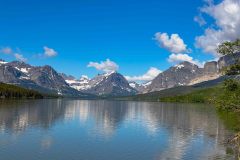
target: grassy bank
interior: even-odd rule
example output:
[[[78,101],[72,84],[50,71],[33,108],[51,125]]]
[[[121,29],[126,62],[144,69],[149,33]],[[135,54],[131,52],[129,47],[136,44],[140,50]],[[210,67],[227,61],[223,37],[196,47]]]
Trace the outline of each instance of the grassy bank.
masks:
[[[158,98],[163,102],[175,102],[194,103],[212,103],[216,105],[219,109],[231,111],[238,112],[240,111],[240,82],[235,80],[228,80],[223,83],[223,84],[213,87],[210,88],[202,89],[186,94],[174,96],[169,96]]]
[[[222,93],[223,88],[222,85],[220,85],[218,86],[205,89],[203,89],[191,92],[191,93],[180,95],[173,96],[161,97],[160,96],[159,101],[166,102],[172,102],[189,103],[210,103],[214,101],[215,101],[216,97],[220,97]]]

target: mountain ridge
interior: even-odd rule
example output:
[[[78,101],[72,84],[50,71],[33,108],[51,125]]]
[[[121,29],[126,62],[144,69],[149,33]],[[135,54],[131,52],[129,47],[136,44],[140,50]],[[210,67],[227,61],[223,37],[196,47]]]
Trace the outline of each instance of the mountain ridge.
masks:
[[[222,57],[217,61],[205,62],[203,69],[192,63],[185,61],[173,66],[162,72],[151,81],[141,84],[134,82],[128,82],[124,76],[117,72],[109,72],[98,75],[91,79],[86,76],[82,76],[79,80],[73,76],[62,73],[59,73],[49,65],[39,66],[32,66],[24,62],[17,61],[7,62],[0,60],[0,82],[17,85],[25,88],[32,89],[42,92],[64,96],[82,97],[95,96],[125,96],[158,91],[181,86],[189,86],[204,82],[220,78],[221,76],[221,69],[226,66],[230,65],[234,63],[234,58],[228,55]],[[236,53],[237,57],[240,57],[240,53]]]

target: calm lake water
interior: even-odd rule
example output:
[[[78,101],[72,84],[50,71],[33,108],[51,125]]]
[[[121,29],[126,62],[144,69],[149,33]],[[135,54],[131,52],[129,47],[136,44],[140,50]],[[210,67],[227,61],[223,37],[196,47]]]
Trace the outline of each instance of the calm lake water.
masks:
[[[0,159],[5,160],[147,160],[170,159],[231,159],[226,153],[225,141],[232,133],[226,129],[223,123],[218,117],[213,107],[205,105],[191,104],[175,104],[151,102],[102,101],[73,100],[55,99],[53,100],[30,100],[0,101]]]

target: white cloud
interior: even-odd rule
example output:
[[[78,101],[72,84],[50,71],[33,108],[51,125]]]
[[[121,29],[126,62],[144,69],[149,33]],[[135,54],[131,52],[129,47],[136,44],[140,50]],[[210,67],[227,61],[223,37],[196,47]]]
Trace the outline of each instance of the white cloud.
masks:
[[[106,59],[106,61],[101,61],[100,63],[96,62],[88,62],[90,63],[86,66],[89,67],[93,67],[97,69],[98,70],[106,72],[117,71],[119,68],[119,66],[114,62],[109,59]]]
[[[125,78],[129,81],[149,81],[155,78],[158,74],[162,72],[162,71],[154,67],[151,67],[145,74],[138,76],[125,76]]]
[[[1,53],[8,54],[12,54],[13,52],[12,48],[8,47],[2,47],[0,50]]]
[[[223,0],[221,3],[217,4],[213,4],[213,2],[209,1],[207,5],[202,8],[201,7],[201,12],[206,14],[213,18],[215,22],[214,27],[210,27],[212,26],[212,24],[206,29],[205,30],[203,35],[196,37],[196,46],[203,49],[204,52],[214,54],[216,57],[219,56],[216,52],[216,49],[219,44],[225,41],[233,41],[240,37],[240,1],[238,0]]]
[[[170,55],[168,59],[169,62],[172,63],[176,63],[174,64],[181,62],[186,61],[197,65],[201,67],[203,66],[204,62],[202,62],[202,63],[190,56],[186,54],[174,54],[174,53]]]
[[[157,32],[155,35],[154,39],[159,43],[160,47],[167,49],[169,52],[176,53],[182,53],[187,52],[187,46],[178,34],[172,34],[170,37],[167,33],[163,33]]]
[[[23,55],[16,53],[15,52],[14,57],[19,61],[26,62],[27,60],[27,58],[24,58]]]
[[[57,55],[58,54],[54,49],[50,48],[49,48],[46,46],[43,47],[44,51],[44,56],[49,57],[53,57]]]

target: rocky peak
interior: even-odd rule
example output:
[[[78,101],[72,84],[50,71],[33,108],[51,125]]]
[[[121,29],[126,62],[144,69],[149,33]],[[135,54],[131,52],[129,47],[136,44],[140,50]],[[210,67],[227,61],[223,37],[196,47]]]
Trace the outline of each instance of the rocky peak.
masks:
[[[26,74],[28,74],[29,70],[31,70],[33,67],[34,69],[34,67],[30,65],[25,63],[26,62],[18,61],[13,61],[6,64],[10,66],[11,66],[22,72]]]
[[[171,68],[175,70],[194,70],[192,71],[199,69],[199,68],[200,67],[195,64],[185,61],[180,63],[179,64],[172,67]]]
[[[183,62],[179,64],[169,68],[169,69],[161,73],[154,79],[153,79],[151,84],[147,87],[146,91],[149,92],[162,90],[167,88],[171,88],[177,86],[181,86],[186,85],[191,82],[191,80],[197,77],[198,76],[203,74],[203,69],[192,63],[188,62]]]
[[[114,96],[127,95],[135,94],[137,91],[130,86],[128,82],[123,75],[120,74],[116,72],[111,72],[107,73],[98,75],[89,81],[90,88],[85,92],[98,95],[110,95]]]

